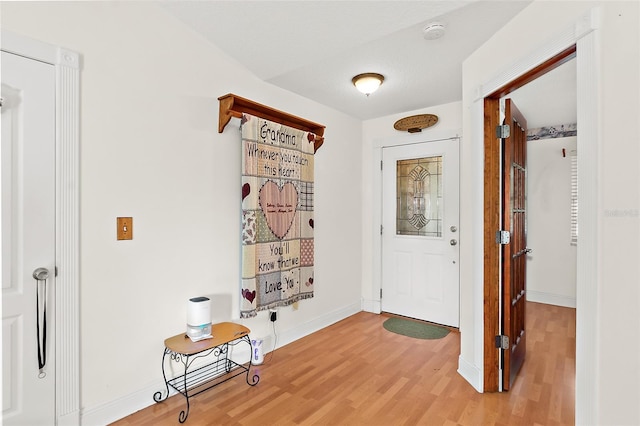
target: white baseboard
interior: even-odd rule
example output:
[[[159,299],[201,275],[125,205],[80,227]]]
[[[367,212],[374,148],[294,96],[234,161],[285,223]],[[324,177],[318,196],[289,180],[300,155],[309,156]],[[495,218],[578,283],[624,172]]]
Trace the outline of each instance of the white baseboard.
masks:
[[[102,405],[88,409],[81,410],[81,425],[86,426],[101,426],[109,424],[154,404],[153,397],[154,393],[161,390],[165,392],[166,386],[161,380],[157,382],[126,396]],[[170,394],[175,394],[175,391]]]
[[[278,348],[286,345],[335,323],[357,313],[362,311],[361,307],[359,303],[355,303],[325,314],[312,320],[287,330],[281,331],[278,337]]]
[[[78,410],[58,417],[56,425],[61,426],[76,426],[81,423],[80,422],[80,411]]]
[[[576,298],[572,297],[544,292],[529,290],[527,290],[526,295],[526,300],[533,302],[548,304],[559,306],[572,308],[576,308]]]
[[[468,382],[479,392],[482,393],[483,391],[483,382],[482,371],[474,365],[468,362],[461,356],[459,358],[458,373]]]
[[[372,312],[370,313],[380,314],[381,312],[381,301],[379,300],[371,300],[363,299],[362,302],[362,310],[366,312]]]
[[[149,385],[131,394],[101,405],[81,410],[80,417],[82,426],[102,426],[113,422],[154,404],[153,398],[154,392],[167,390],[165,384],[160,380]],[[355,303],[325,314],[308,322],[300,324],[294,328],[281,332],[278,337],[278,348],[286,345],[361,311],[360,303]],[[248,345],[234,347],[232,355],[233,359],[243,362],[248,361],[251,355]],[[170,396],[177,392],[173,391]]]

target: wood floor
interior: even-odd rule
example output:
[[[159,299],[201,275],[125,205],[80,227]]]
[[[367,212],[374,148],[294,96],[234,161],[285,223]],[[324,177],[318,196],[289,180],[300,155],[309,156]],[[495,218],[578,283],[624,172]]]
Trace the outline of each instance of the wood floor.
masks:
[[[501,425],[574,425],[575,341],[575,309],[527,302],[527,359],[511,391],[505,393],[479,394],[456,372],[460,350],[459,333],[453,332],[441,340],[418,340],[394,334],[381,327],[388,316],[362,312],[266,355],[264,364],[254,368],[261,378],[257,386],[251,387],[239,377],[192,398],[190,412],[185,425]],[[178,425],[178,413],[186,407],[184,396],[177,395],[118,421],[114,425]]]

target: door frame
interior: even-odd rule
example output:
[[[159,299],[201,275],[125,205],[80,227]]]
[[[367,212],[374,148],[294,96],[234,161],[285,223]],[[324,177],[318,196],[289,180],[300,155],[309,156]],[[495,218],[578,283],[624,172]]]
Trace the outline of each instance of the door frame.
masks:
[[[371,223],[372,227],[369,231],[371,236],[371,257],[373,261],[371,265],[371,298],[362,298],[362,310],[378,314],[382,312],[382,304],[380,294],[382,287],[382,236],[379,231],[382,224],[382,149],[397,146],[428,142],[434,142],[460,138],[460,147],[462,143],[461,133],[463,129],[457,128],[444,128],[442,129],[429,129],[428,135],[421,133],[405,133],[390,137],[376,138],[372,142],[370,178],[372,191],[372,200]],[[460,161],[460,152],[458,152],[458,161]]]
[[[577,101],[578,107],[577,118],[580,134],[578,138],[580,205],[578,220],[580,232],[580,248],[578,252],[577,269],[576,364],[575,408],[576,424],[593,424],[597,417],[596,408],[597,394],[593,373],[597,368],[596,358],[598,337],[596,332],[600,314],[597,308],[597,280],[599,268],[597,263],[599,219],[598,210],[600,163],[597,155],[601,142],[598,108],[600,99],[598,89],[600,80],[599,65],[600,54],[599,33],[599,9],[595,8],[540,48],[517,62],[513,66],[477,88],[476,103],[486,103],[472,110],[472,120],[486,127],[478,129],[485,134],[485,141],[492,130],[487,124],[496,120],[495,116],[484,112],[492,110],[492,95],[545,62],[559,55],[575,45],[577,59]],[[483,305],[480,309],[484,314],[482,337],[483,366],[482,377],[485,391],[491,391],[498,378],[494,356],[499,307],[496,293],[499,277],[495,266],[498,248],[495,244],[495,233],[499,226],[499,214],[486,213],[484,224],[484,271],[483,298],[474,302]],[[487,157],[484,161],[485,193],[483,202],[485,207],[495,194],[493,187],[499,184],[500,178],[496,171],[494,146],[489,141],[485,147]]]
[[[382,312],[381,308],[382,272],[382,237],[380,230],[382,223],[382,209],[383,205],[382,192],[382,172],[381,168],[383,148],[395,147],[405,145],[459,139],[459,161],[462,141],[460,129],[429,129],[428,134],[418,133],[408,134],[401,134],[391,137],[373,139],[371,170],[372,187],[372,203],[373,209],[371,213],[372,219],[372,269],[371,279],[372,299],[363,299],[363,310],[378,314]]]
[[[56,317],[55,349],[56,353],[55,372],[55,408],[56,424],[63,425],[80,424],[80,414],[79,285],[80,268],[79,260],[79,160],[80,56],[75,52],[2,30],[1,35],[1,50],[53,65],[55,69],[55,124],[56,128],[55,141],[55,161],[56,175],[55,190],[56,240],[55,244],[56,256],[55,262],[57,271],[55,291]]]
[[[501,277],[502,266],[500,262],[502,246],[496,243],[495,236],[497,230],[501,229],[502,208],[504,201],[501,189],[503,184],[501,139],[496,137],[495,129],[501,124],[500,113],[500,99],[519,88],[531,82],[537,78],[576,57],[576,44],[573,45],[509,82],[492,93],[484,97],[484,157],[485,161],[484,178],[484,314],[485,321],[484,328],[484,390],[488,392],[502,391],[500,370],[500,350],[487,342],[495,342],[495,336],[504,334],[500,326],[502,322],[501,297],[502,282]]]

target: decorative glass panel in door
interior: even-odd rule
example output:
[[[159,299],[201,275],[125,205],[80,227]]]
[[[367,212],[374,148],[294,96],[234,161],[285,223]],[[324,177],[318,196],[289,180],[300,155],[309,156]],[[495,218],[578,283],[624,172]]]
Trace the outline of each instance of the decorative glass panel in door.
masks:
[[[435,237],[442,237],[442,156],[435,156],[422,158],[401,160],[397,160],[396,183],[397,210],[396,215],[396,234]]]

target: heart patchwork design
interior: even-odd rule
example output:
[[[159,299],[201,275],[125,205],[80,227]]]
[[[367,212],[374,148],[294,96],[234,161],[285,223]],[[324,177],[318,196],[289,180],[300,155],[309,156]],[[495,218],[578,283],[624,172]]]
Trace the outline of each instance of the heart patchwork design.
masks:
[[[242,187],[242,200],[243,200],[250,194],[251,190],[251,188],[249,183],[245,183]]]
[[[266,219],[267,225],[274,235],[280,239],[284,238],[289,231],[293,222],[298,202],[298,193],[294,185],[289,182],[285,183],[281,189],[274,181],[268,181],[261,187],[259,195],[259,202]]]
[[[255,298],[256,294],[256,291],[250,291],[247,289],[243,289],[242,292],[243,297],[251,303],[252,303]]]

